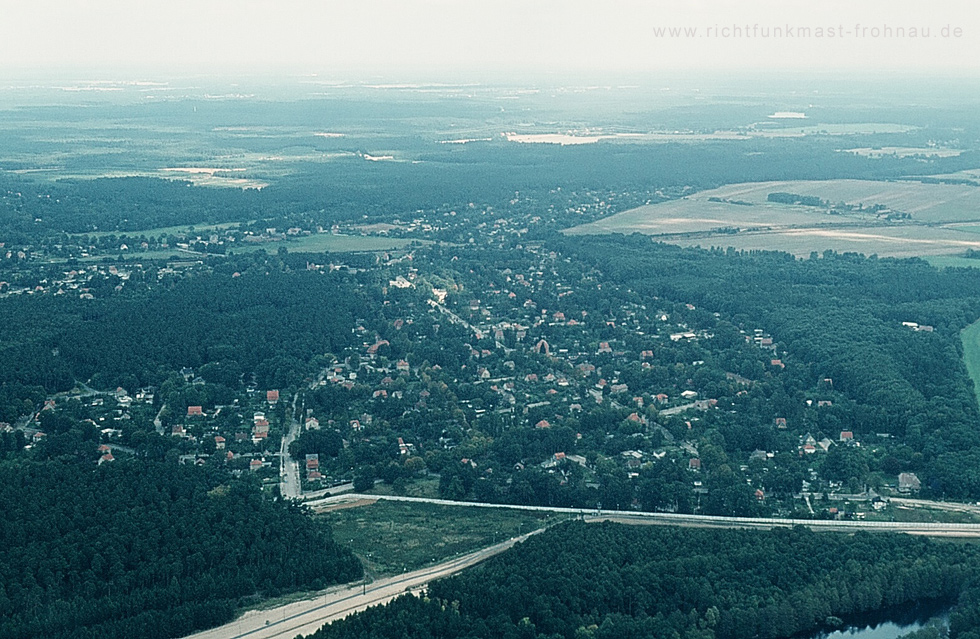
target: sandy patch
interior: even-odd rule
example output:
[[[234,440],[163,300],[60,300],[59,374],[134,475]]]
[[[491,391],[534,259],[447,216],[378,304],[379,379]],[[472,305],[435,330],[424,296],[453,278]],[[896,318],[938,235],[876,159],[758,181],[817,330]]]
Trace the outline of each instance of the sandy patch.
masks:
[[[315,507],[313,508],[314,512],[322,513],[358,507],[375,504],[378,500],[374,499],[357,499],[359,500],[343,502],[324,506]]]

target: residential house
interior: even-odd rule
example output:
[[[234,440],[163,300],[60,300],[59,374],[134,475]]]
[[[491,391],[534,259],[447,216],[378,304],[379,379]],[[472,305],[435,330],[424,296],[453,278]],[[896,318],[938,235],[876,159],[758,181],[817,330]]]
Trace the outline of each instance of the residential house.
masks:
[[[386,340],[380,340],[369,346],[366,353],[373,355],[377,353],[378,349],[382,346],[390,346],[390,343]]]
[[[919,478],[913,473],[909,473],[900,473],[898,477],[899,483],[898,490],[902,493],[909,493],[918,492],[921,488],[921,484]]]

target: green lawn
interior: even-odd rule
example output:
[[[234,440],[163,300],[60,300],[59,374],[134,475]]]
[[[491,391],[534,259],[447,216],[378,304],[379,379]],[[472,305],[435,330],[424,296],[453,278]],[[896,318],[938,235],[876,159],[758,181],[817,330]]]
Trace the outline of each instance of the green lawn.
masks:
[[[416,479],[405,485],[401,492],[397,491],[394,486],[383,483],[378,483],[371,489],[370,494],[393,495],[401,495],[413,497],[430,498],[441,498],[439,491],[439,479]]]
[[[954,255],[936,255],[934,256],[925,256],[924,259],[937,268],[949,267],[980,268],[980,260]]]
[[[432,504],[379,501],[372,504],[330,511],[320,515],[332,525],[335,541],[351,548],[363,562],[367,571],[376,576],[390,575],[413,570],[480,549],[509,538],[566,519],[566,515],[491,508],[445,506]]]
[[[967,368],[969,374],[974,383],[974,390],[980,403],[980,320],[965,328],[961,333],[961,338],[964,349],[964,358]]]

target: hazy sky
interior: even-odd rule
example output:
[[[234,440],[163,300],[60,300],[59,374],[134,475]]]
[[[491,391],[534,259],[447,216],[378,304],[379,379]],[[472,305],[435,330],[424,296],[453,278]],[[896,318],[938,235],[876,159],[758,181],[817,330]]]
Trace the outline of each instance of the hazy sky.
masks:
[[[337,73],[361,70],[433,72],[522,68],[539,72],[721,68],[980,70],[980,10],[973,0],[761,0],[736,2],[725,0],[233,0],[0,0],[4,31],[0,44],[0,72],[29,72],[41,69],[164,69],[206,73],[213,70],[269,70],[285,66],[298,71]],[[672,37],[657,30],[672,27],[688,30]]]

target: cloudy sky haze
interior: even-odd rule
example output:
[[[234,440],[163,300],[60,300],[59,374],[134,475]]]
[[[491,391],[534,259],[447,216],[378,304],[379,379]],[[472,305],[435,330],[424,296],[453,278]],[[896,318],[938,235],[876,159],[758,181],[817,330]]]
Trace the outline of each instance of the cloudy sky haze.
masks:
[[[753,2],[722,0],[522,0],[0,0],[5,29],[0,44],[0,73],[29,73],[42,70],[139,69],[191,72],[289,70],[332,73],[356,70],[395,73],[483,70],[554,72],[713,69],[906,70],[966,73],[980,72],[980,12],[966,0],[887,0],[843,1],[757,0]]]

